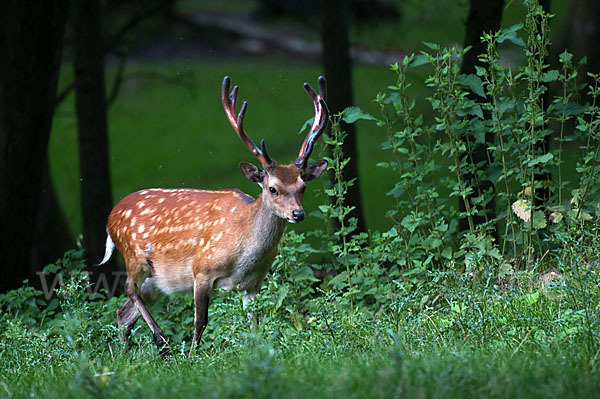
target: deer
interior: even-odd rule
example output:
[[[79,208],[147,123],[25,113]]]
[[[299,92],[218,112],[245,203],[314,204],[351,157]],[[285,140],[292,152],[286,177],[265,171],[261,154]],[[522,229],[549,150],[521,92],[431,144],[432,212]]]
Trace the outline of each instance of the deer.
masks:
[[[177,292],[192,291],[195,311],[194,333],[189,354],[191,356],[207,325],[209,300],[212,292],[217,289],[245,292],[242,298],[243,309],[257,295],[274,260],[287,223],[301,223],[306,217],[302,204],[306,183],[319,177],[327,169],[327,160],[309,161],[315,143],[327,127],[329,116],[326,100],[326,82],[323,76],[318,77],[319,94],[306,82],[303,86],[314,104],[314,120],[301,146],[297,159],[289,164],[279,165],[268,153],[264,140],[257,146],[245,132],[243,124],[248,102],[244,101],[236,117],[237,86],[230,92],[231,79],[226,75],[223,80],[221,94],[223,107],[229,122],[243,143],[261,164],[262,169],[249,162],[240,162],[239,167],[244,176],[261,187],[260,196],[254,198],[238,189],[208,190],[187,188],[169,189],[146,189],[129,194],[117,203],[108,216],[105,255],[99,265],[107,263],[116,247],[124,258],[127,276],[124,290],[129,298],[117,310],[117,323],[126,344],[138,319],[142,317],[151,330],[160,355],[164,357],[171,353],[163,332],[147,309],[160,297]]]

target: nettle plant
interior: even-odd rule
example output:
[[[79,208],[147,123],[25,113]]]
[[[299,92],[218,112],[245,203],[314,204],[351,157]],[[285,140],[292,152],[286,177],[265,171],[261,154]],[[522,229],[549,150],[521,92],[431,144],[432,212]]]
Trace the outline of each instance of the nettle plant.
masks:
[[[402,252],[397,263],[414,269],[429,265],[446,266],[456,262],[469,268],[478,266],[484,258],[498,264],[500,276],[532,265],[554,246],[561,245],[552,237],[558,232],[598,217],[598,183],[600,142],[598,132],[600,118],[598,102],[600,75],[588,72],[588,84],[577,72],[585,60],[575,63],[571,54],[566,51],[558,56],[559,69],[553,69],[549,64],[548,14],[534,1],[525,0],[528,12],[525,22],[482,37],[488,48],[474,74],[465,75],[460,73],[460,58],[469,48],[443,48],[433,43],[423,43],[431,50],[408,56],[391,68],[397,75],[396,83],[374,99],[380,106],[382,116],[378,124],[386,130],[388,138],[383,144],[383,149],[391,151],[392,160],[378,165],[398,172],[398,180],[388,194],[396,198],[396,207],[387,214],[396,223],[391,232],[394,243]],[[426,66],[433,72],[425,79],[432,115],[426,118],[418,111],[409,80],[413,69]],[[514,67],[501,54],[508,43],[523,54],[522,66]],[[575,177],[565,173],[565,158],[579,152]],[[484,158],[475,156],[476,151],[484,151]],[[467,229],[459,229],[461,218]]]

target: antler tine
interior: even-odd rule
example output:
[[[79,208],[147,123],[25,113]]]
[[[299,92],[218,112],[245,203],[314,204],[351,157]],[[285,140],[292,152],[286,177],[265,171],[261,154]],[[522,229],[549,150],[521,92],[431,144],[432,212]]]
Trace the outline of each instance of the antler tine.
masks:
[[[263,140],[261,144],[263,148],[262,150],[248,137],[243,128],[243,122],[247,108],[247,101],[242,102],[243,103],[240,111],[236,118],[235,112],[238,90],[238,86],[235,86],[230,95],[229,93],[231,81],[229,77],[225,75],[222,86],[222,100],[223,106],[229,121],[232,126],[242,141],[254,156],[260,161],[264,168],[271,166],[274,162],[267,153]]]
[[[326,101],[327,99],[327,90],[326,81],[324,77],[323,76],[319,76],[318,80],[320,95],[322,99]]]
[[[313,101],[315,112],[313,123],[310,130],[305,139],[302,145],[297,159],[295,163],[303,170],[306,166],[307,162],[312,152],[314,144],[316,141],[324,131],[327,125],[329,113],[325,100],[327,91],[326,86],[326,79],[321,75],[318,80],[320,93],[318,95],[315,91],[308,83],[304,83],[304,88]]]

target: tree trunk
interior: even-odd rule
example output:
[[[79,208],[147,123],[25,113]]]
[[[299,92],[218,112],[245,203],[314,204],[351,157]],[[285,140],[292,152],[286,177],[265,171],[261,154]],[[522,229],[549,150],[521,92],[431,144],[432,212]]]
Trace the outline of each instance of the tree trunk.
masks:
[[[347,0],[323,0],[322,27],[323,59],[325,73],[328,83],[328,94],[327,103],[331,114],[338,113],[353,104],[352,75],[348,34],[348,7]],[[358,221],[356,233],[365,231],[364,217],[362,208],[360,190],[360,182],[358,178],[358,156],[355,126],[341,122],[341,127],[347,134],[343,147],[344,156],[352,158],[344,170],[343,176],[346,181],[356,179],[353,186],[349,187],[346,199],[346,205],[355,207],[348,217],[355,217]]]
[[[35,275],[36,272],[40,271],[47,265],[62,257],[67,250],[73,247],[74,242],[70,233],[68,224],[64,214],[58,202],[50,172],[49,164],[46,160],[43,170],[38,205],[38,212],[34,229],[33,244],[31,252],[30,275]],[[41,288],[41,282],[36,278],[33,285]]]
[[[569,10],[569,15],[567,19],[570,22],[563,33],[557,51],[561,52],[566,49],[574,54],[574,60],[578,60],[585,56],[587,57],[587,64],[584,73],[579,72],[581,77],[591,84],[593,80],[586,76],[585,71],[596,73],[600,72],[600,48],[597,44],[600,40],[600,3],[596,0],[572,0]],[[542,4],[545,10],[549,11],[549,5]]]
[[[485,2],[477,0],[470,0],[469,12],[466,23],[465,46],[472,46],[471,50],[464,55],[460,73],[473,75],[476,71],[475,66],[484,66],[478,59],[479,54],[485,53],[487,49],[481,38],[484,32],[494,32],[500,29],[504,0],[492,0]],[[474,192],[466,198],[473,210],[474,205],[473,199],[483,193],[490,193],[485,196],[489,199],[485,206],[479,213],[473,216],[474,227],[486,221],[486,214],[488,220],[493,220],[495,216],[494,185],[488,180],[476,180],[472,173],[468,173],[464,175],[465,181],[473,185]],[[483,165],[482,168],[486,169],[490,167],[487,154],[487,145],[493,142],[493,134],[485,133],[485,144],[477,144],[473,137],[465,137],[467,148],[470,149],[473,163]],[[460,221],[460,231],[469,231],[468,219],[464,216]],[[459,201],[459,208],[461,212],[465,212],[465,204],[461,197]]]
[[[70,21],[72,31],[76,94],[75,101],[78,128],[81,192],[83,244],[89,266],[96,264],[103,258],[106,238],[106,221],[112,206],[108,151],[107,116],[105,96],[104,55],[101,21],[102,11],[99,0],[77,0],[72,3]],[[102,268],[111,289],[114,278],[115,264],[113,260]],[[92,279],[101,277],[92,273]],[[94,273],[98,269],[91,269]]]
[[[19,287],[24,279],[32,276],[28,276],[43,168],[46,162],[48,143],[54,107],[67,7],[67,0],[24,1],[20,0],[4,1],[0,13],[0,50],[0,265],[2,273],[0,280],[0,292]]]

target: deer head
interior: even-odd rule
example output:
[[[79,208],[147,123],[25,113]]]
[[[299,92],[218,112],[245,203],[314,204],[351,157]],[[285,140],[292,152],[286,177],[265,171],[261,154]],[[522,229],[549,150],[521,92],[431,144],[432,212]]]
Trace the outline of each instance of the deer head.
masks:
[[[319,177],[327,167],[327,160],[320,160],[310,163],[308,161],[313,150],[314,144],[326,128],[328,120],[328,110],[325,102],[326,96],[326,82],[324,77],[318,77],[319,89],[318,95],[308,83],[304,83],[304,87],[314,104],[315,116],[311,127],[302,145],[297,160],[285,165],[279,165],[268,153],[264,140],[262,140],[260,149],[244,132],[243,122],[248,103],[244,100],[239,115],[235,113],[238,90],[236,85],[230,93],[230,79],[227,75],[223,80],[222,91],[222,100],[224,108],[230,123],[242,141],[250,151],[261,163],[262,169],[251,163],[245,162],[240,162],[239,166],[242,172],[247,179],[260,185],[262,189],[261,197],[264,205],[279,217],[293,223],[300,222],[305,219],[305,214],[302,204],[302,200],[306,182],[313,180]]]

